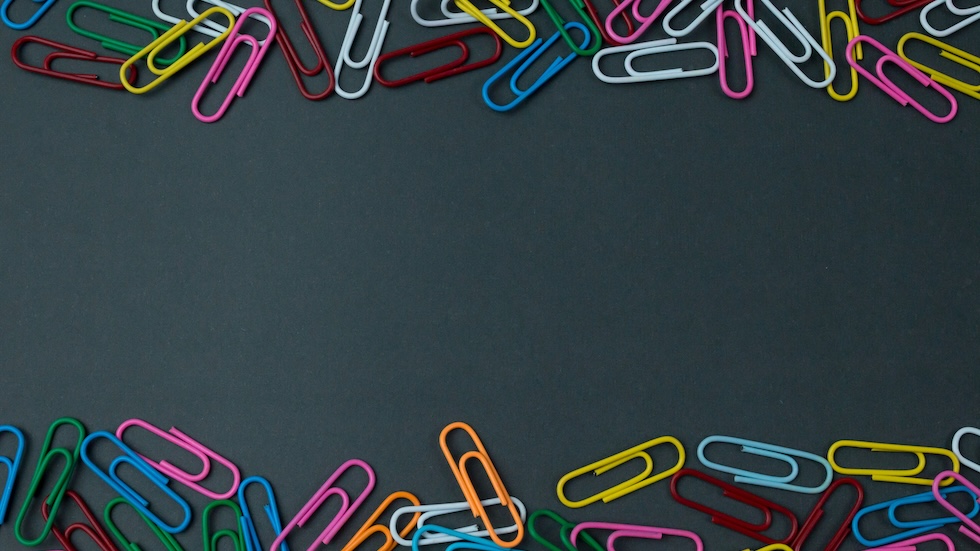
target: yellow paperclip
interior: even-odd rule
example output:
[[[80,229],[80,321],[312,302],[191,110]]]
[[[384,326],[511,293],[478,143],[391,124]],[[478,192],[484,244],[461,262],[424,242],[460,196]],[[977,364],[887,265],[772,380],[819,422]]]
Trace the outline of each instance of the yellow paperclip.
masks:
[[[859,34],[858,23],[854,0],[847,0],[848,12],[834,11],[827,13],[826,8],[826,0],[818,0],[822,46],[832,60],[833,58],[830,23],[834,18],[843,21],[847,34],[848,43]],[[841,94],[835,91],[832,82],[827,87],[828,94],[835,100],[841,102],[848,101],[854,98],[858,89],[858,79],[857,72],[852,66],[850,70],[851,78],[851,86],[849,92],[845,94]],[[857,43],[854,48],[855,58],[859,60],[863,59],[861,44]],[[830,66],[825,61],[825,76],[830,77]]]
[[[215,6],[203,12],[190,22],[184,20],[180,21],[121,65],[120,74],[123,79],[123,85],[131,92],[137,94],[145,93],[158,85],[223,41],[232,31],[235,20],[233,13],[226,8]],[[174,62],[164,69],[157,68],[152,60],[173,42],[215,13],[223,14],[229,20],[225,31],[207,43],[199,43]],[[146,55],[148,68],[159,77],[142,87],[137,87],[127,82],[125,77],[129,67]]]
[[[600,500],[607,503],[672,475],[682,468],[686,459],[685,451],[680,441],[671,436],[662,436],[600,460],[568,473],[561,478],[557,485],[557,494],[560,501],[569,508],[579,508]],[[610,488],[578,501],[571,501],[565,495],[563,490],[564,486],[568,481],[591,471],[596,475],[600,475],[633,459],[642,459],[645,463],[645,467],[640,474]],[[678,462],[671,468],[650,477],[653,468],[653,462],[648,453],[643,450],[665,443],[673,444],[678,452]]]
[[[793,548],[785,544],[779,543],[774,543],[776,544],[771,544],[758,549],[757,551],[794,551]],[[742,551],[752,551],[750,547]],[[820,0],[822,5],[823,0]]]
[[[317,0],[322,4],[332,9],[339,11],[347,10],[349,8],[355,3],[355,0],[348,0],[342,3],[335,3],[328,0]]]
[[[831,445],[828,454],[828,460],[834,470],[838,473],[848,475],[870,475],[873,480],[878,481],[925,485],[932,485],[933,478],[914,477],[925,469],[926,463],[925,454],[941,455],[950,458],[953,465],[951,471],[959,473],[960,463],[957,457],[949,450],[932,447],[892,444],[866,441],[846,440],[840,440]],[[850,447],[870,450],[874,452],[902,452],[914,454],[918,459],[917,467],[907,469],[844,468],[839,466],[834,459],[835,452],[842,447]],[[952,483],[953,478],[947,478],[941,482],[941,486],[947,486]]]
[[[940,55],[962,66],[980,73],[980,57],[959,49],[930,36],[915,32],[906,33],[900,40],[897,49],[898,54],[910,64],[928,74],[934,81],[961,92],[976,99],[980,99],[980,84],[971,85],[910,59],[904,51],[904,44],[911,39],[916,39],[935,46],[940,49]]]
[[[462,11],[486,26],[493,31],[509,44],[516,48],[521,49],[528,47],[536,39],[536,31],[534,26],[528,19],[512,8],[510,6],[510,0],[489,0],[496,6],[526,27],[529,32],[529,36],[525,41],[519,42],[509,35],[488,17],[486,13],[474,6],[471,0],[454,0],[455,3]]]

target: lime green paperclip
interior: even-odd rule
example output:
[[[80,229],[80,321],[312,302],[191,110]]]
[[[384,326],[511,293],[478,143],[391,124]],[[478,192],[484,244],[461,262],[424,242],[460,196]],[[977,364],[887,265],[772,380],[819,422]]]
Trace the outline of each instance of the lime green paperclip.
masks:
[[[123,551],[142,551],[141,547],[127,538],[120,530],[112,519],[111,514],[112,510],[119,505],[124,504],[132,508],[140,517],[146,523],[168,551],[184,551],[182,547],[173,536],[162,529],[144,515],[125,498],[121,497],[117,497],[107,504],[103,515],[105,525],[122,546]]]
[[[121,78],[125,81],[125,76],[128,68],[145,56],[148,69],[159,76],[155,79],[140,88],[126,82],[122,82],[126,89],[135,94],[142,94],[152,89],[170,77],[219,44],[231,34],[236,17],[226,8],[215,6],[203,12],[191,21],[181,20],[162,35],[141,50],[121,65],[120,70]],[[154,64],[160,52],[186,33],[215,13],[223,15],[228,19],[227,29],[209,42],[197,44],[165,69],[161,69]]]
[[[841,474],[850,475],[870,475],[873,480],[877,481],[925,485],[932,485],[933,478],[915,477],[925,469],[926,463],[925,454],[941,455],[949,458],[952,463],[952,471],[958,473],[960,466],[958,458],[949,450],[941,448],[850,440],[840,440],[831,445],[827,458],[834,471]],[[875,452],[901,452],[914,454],[918,461],[916,467],[905,469],[849,468],[842,467],[836,463],[834,456],[837,450],[843,447],[865,449]],[[948,478],[942,481],[941,486],[947,486],[952,483],[953,478]]]
[[[575,470],[563,476],[559,481],[557,487],[557,494],[560,501],[569,508],[579,508],[600,500],[607,503],[672,475],[683,467],[686,457],[683,445],[675,438],[671,436],[663,436],[651,440]],[[641,473],[619,484],[581,500],[571,501],[564,494],[564,486],[568,481],[591,471],[597,476],[634,459],[644,460],[645,466]],[[653,460],[645,450],[654,446],[666,443],[672,444],[678,450],[678,461],[673,467],[651,476],[653,469]]]
[[[571,36],[565,26],[566,21],[563,18],[552,5],[552,0],[540,0],[541,5],[544,7],[548,15],[558,28],[558,31],[569,46],[576,54],[586,57],[594,55],[602,46],[602,36],[599,29],[593,21],[585,7],[584,0],[567,0],[572,5],[581,18],[583,24],[588,28],[590,35],[595,41],[594,45],[586,49],[579,45]]]
[[[240,507],[233,501],[225,499],[211,502],[204,510],[202,514],[203,519],[202,524],[204,551],[217,551],[218,547],[218,543],[221,538],[225,537],[231,540],[234,546],[235,551],[246,551],[245,543],[240,531],[242,513]],[[212,533],[210,525],[212,512],[219,507],[225,507],[231,509],[235,515],[236,523],[236,527],[234,530],[225,528]]]
[[[170,27],[164,24],[154,21],[108,6],[88,0],[78,0],[69,7],[66,14],[66,20],[69,27],[79,35],[98,41],[104,48],[131,56],[139,52],[142,46],[129,43],[79,27],[74,21],[74,12],[83,6],[107,13],[110,21],[116,22],[149,32],[155,41],[162,33],[167,31]],[[171,59],[159,60],[163,64],[171,64],[184,54],[186,47],[186,40],[182,35],[179,40],[179,52]]]
[[[851,41],[859,34],[858,23],[854,0],[847,0],[848,12],[839,11],[826,12],[826,0],[818,0],[822,46],[827,53],[829,58],[833,59],[830,23],[833,19],[838,19],[844,24],[847,35],[847,42]],[[850,68],[851,82],[850,90],[845,94],[841,94],[835,91],[832,82],[827,86],[827,91],[831,98],[840,102],[849,101],[856,96],[858,88],[858,80],[857,71],[852,67]],[[860,42],[854,46],[855,59],[860,60],[864,58]],[[829,78],[831,69],[829,63],[824,62],[825,76]]]
[[[529,36],[526,40],[519,42],[513,38],[502,29],[482,11],[475,6],[471,0],[454,0],[455,4],[465,13],[491,29],[505,41],[509,44],[516,48],[521,49],[525,48],[532,44],[536,37],[536,31],[534,26],[528,19],[512,8],[510,6],[510,0],[489,0],[496,6],[526,27],[529,32]]]
[[[910,64],[928,74],[934,81],[961,92],[976,99],[980,99],[980,84],[971,85],[932,68],[910,59],[904,50],[905,43],[912,38],[936,46],[940,51],[940,55],[964,67],[980,73],[980,57],[959,49],[930,36],[915,32],[906,33],[900,40],[897,49],[898,54]]]

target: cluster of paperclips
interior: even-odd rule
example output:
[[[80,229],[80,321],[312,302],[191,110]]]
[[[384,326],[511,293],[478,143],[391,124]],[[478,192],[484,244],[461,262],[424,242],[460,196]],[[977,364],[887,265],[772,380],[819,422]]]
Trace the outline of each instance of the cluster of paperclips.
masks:
[[[351,59],[351,49],[362,22],[361,0],[318,0],[331,9],[352,11],[338,58],[333,66],[301,0],[294,0],[301,21],[300,28],[317,61],[312,65],[302,62],[293,43],[297,36],[278,25],[272,0],[264,0],[265,8],[243,8],[222,0],[204,0],[215,6],[199,14],[194,8],[195,0],[187,0],[188,21],[163,12],[155,0],[152,9],[165,24],[89,0],[76,0],[67,11],[68,25],[80,35],[100,42],[104,48],[131,56],[127,59],[110,57],[36,36],[25,36],[14,43],[12,57],[20,68],[74,81],[139,93],[147,92],[219,44],[225,42],[191,102],[195,117],[208,123],[221,118],[234,98],[243,95],[272,42],[278,43],[302,95],[311,100],[323,99],[334,91],[346,100],[364,96],[373,79],[386,86],[398,86],[418,81],[430,82],[494,64],[502,55],[502,41],[523,51],[487,80],[481,89],[486,105],[499,112],[513,109],[578,57],[592,56],[592,68],[597,78],[610,83],[644,82],[718,74],[722,92],[736,100],[748,96],[754,86],[752,60],[757,53],[756,38],[760,37],[806,86],[825,89],[834,100],[847,101],[857,93],[859,73],[902,105],[910,105],[934,122],[947,122],[955,116],[958,106],[948,87],[980,100],[980,84],[969,84],[910,58],[904,51],[909,40],[936,46],[943,58],[980,73],[980,58],[938,40],[980,19],[980,6],[960,7],[955,0],[887,0],[894,10],[881,17],[868,17],[859,0],[847,0],[847,11],[827,11],[826,0],[819,0],[821,40],[820,44],[787,7],[780,10],[769,0],[760,0],[778,24],[800,44],[791,50],[763,19],[756,19],[753,0],[734,0],[734,9],[727,9],[721,0],[704,0],[690,23],[680,29],[672,23],[694,0],[669,0],[652,0],[655,6],[648,16],[641,9],[642,0],[612,0],[614,8],[603,20],[591,0],[567,0],[582,21],[567,22],[555,8],[555,0],[533,0],[526,9],[514,9],[508,0],[489,0],[496,8],[480,9],[470,0],[439,0],[443,18],[426,20],[419,12],[419,0],[411,0],[411,16],[426,28],[479,22],[482,26],[381,54],[389,26],[388,15],[391,0],[384,0],[367,54],[360,60]],[[132,44],[78,27],[72,16],[81,7],[104,11],[111,20],[149,32],[154,39],[148,44]],[[931,35],[909,32],[898,42],[897,53],[858,31],[858,20],[874,26],[920,8],[921,26]],[[251,47],[249,59],[215,114],[204,115],[198,107],[208,88],[218,82],[235,48],[243,44]],[[423,56],[445,48],[457,48],[461,55],[453,61],[394,81],[382,75],[382,67],[394,58]],[[950,105],[947,113],[933,113],[884,75],[884,65],[897,65],[924,86],[934,88]],[[646,56],[685,50],[703,50],[709,54],[712,63],[697,69],[677,68],[641,71],[634,64]],[[832,85],[838,72],[833,57],[830,25],[836,18],[848,33],[845,55],[852,79],[847,93],[837,92]],[[734,90],[729,84],[726,60],[729,56],[725,25],[728,18],[738,24],[745,74],[742,90]],[[92,74],[56,72],[51,65],[65,59],[119,65],[119,82],[107,82]],[[520,85],[521,76],[560,39],[571,51],[555,58],[530,86]],[[56,0],[34,0],[42,5],[26,22],[11,22],[8,12],[13,0],[2,1],[0,19],[14,30],[30,28]],[[480,61],[469,62],[470,48],[465,41],[480,33],[494,39],[494,52]],[[679,41],[715,14],[717,43]],[[528,17],[540,4],[558,30],[546,39],[540,38]],[[18,52],[27,43],[39,43],[53,49],[38,66],[23,62]],[[935,29],[928,20],[928,13],[942,6],[961,20],[947,29]],[[366,77],[360,88],[350,92],[339,85],[343,68],[366,70]],[[269,26],[264,38],[242,33],[242,22],[251,17]],[[625,53],[621,74],[608,74],[602,67],[602,58]],[[663,14],[662,27],[671,38],[637,42]],[[507,79],[512,100],[500,103],[490,97],[498,82]],[[864,45],[880,51],[873,72],[861,65]],[[800,66],[811,59],[822,60],[823,77],[809,77]],[[138,86],[136,64],[141,60],[156,78]],[[186,36],[191,29],[213,38],[187,49]],[[497,23],[504,18],[516,22],[524,39],[515,38]],[[327,77],[327,85],[320,91],[310,91],[306,81],[319,75]],[[180,50],[170,58],[162,58],[162,51]]]
[[[894,551],[913,551],[918,543],[937,540],[953,551],[953,539],[937,530],[958,522],[960,532],[980,545],[980,526],[973,519],[980,511],[980,488],[959,473],[961,466],[980,473],[980,464],[964,456],[959,446],[963,435],[980,436],[979,428],[965,427],[956,432],[950,449],[850,440],[835,441],[824,457],[800,450],[728,436],[709,436],[699,443],[696,454],[704,467],[734,476],[734,482],[806,494],[821,494],[802,524],[789,508],[685,465],[685,447],[673,436],[662,436],[567,473],[558,480],[557,495],[561,503],[574,510],[600,501],[608,503],[669,477],[670,493],[678,503],[709,515],[712,522],[763,543],[766,550],[799,551],[806,542],[814,550],[813,535],[831,496],[846,486],[851,487],[855,502],[823,550],[834,551],[852,534],[863,546]],[[238,466],[174,427],[166,431],[137,418],[123,422],[115,432],[99,431],[90,434],[76,419],[62,418],[50,425],[13,531],[24,546],[37,547],[53,534],[65,551],[77,550],[70,537],[77,532],[87,535],[102,551],[141,549],[117,526],[113,513],[121,504],[134,510],[169,551],[184,550],[173,535],[185,531],[193,518],[190,504],[170,486],[171,480],[212,500],[202,511],[203,551],[215,551],[223,538],[229,540],[237,551],[289,551],[288,538],[310,520],[333,495],[341,505],[307,550],[332,543],[369,496],[377,482],[371,466],[359,459],[348,460],[332,473],[293,518],[283,525],[272,485],[260,475],[242,479]],[[690,530],[608,522],[570,522],[552,510],[540,509],[528,515],[523,503],[508,492],[481,439],[469,425],[454,421],[439,434],[440,447],[465,501],[424,505],[414,494],[401,490],[388,495],[341,549],[354,551],[376,534],[385,540],[379,551],[392,551],[398,544],[419,551],[422,545],[447,544],[447,550],[503,551],[516,548],[525,537],[525,523],[531,538],[550,551],[577,551],[580,540],[593,551],[615,551],[615,541],[624,538],[661,539],[665,536],[692,539],[698,551],[704,550],[701,538]],[[137,428],[191,453],[202,466],[192,474],[165,460],[149,459],[123,441],[126,431]],[[765,520],[755,523],[682,495],[678,487],[688,478],[722,489],[722,496],[758,510]],[[644,466],[640,473],[593,495],[574,500],[566,496],[566,485],[583,474],[599,475],[637,461]],[[119,495],[106,505],[101,522],[70,485],[80,462]],[[707,458],[707,448],[713,444],[738,446],[741,452],[781,462],[790,472],[778,475],[748,470]],[[869,477],[876,481],[931,486],[930,491],[863,507],[863,486],[853,477],[834,479],[834,473]],[[164,521],[148,501],[117,473],[124,464],[146,478],[139,486],[154,485],[184,513],[181,521]],[[910,454],[917,465],[901,469],[841,466],[835,458],[843,448],[859,455],[869,453]],[[0,458],[8,473],[0,506],[0,525],[5,520],[26,445],[22,431],[6,424],[0,432],[17,438],[17,452]],[[262,543],[245,492],[254,483],[264,490],[265,533],[275,533],[272,543]],[[872,539],[861,530],[861,518],[884,511],[898,532]],[[933,502],[950,512],[944,517],[907,520],[898,512],[905,506]],[[660,446],[674,447],[678,459],[671,467],[655,472],[651,449]],[[59,529],[57,521],[65,497],[74,502],[86,519]],[[361,470],[368,480],[354,499],[338,482],[351,469]],[[448,528],[436,522],[439,516],[470,511],[478,522],[461,528]],[[799,484],[800,460],[810,462],[824,472],[819,483]],[[220,490],[211,489],[214,463],[231,472],[231,485]],[[475,469],[489,481],[495,495],[482,499],[470,473]],[[235,525],[214,529],[213,512],[222,508],[234,513]],[[457,455],[450,448],[449,435],[456,431],[466,434],[469,450]],[[949,468],[924,478],[928,454],[949,462]],[[44,526],[32,534],[27,534],[27,520],[39,510]],[[776,513],[788,519],[786,534],[771,534]],[[967,494],[969,507],[962,511],[948,499],[954,493]],[[511,523],[501,527],[490,520],[489,507],[502,507],[493,519],[510,518]],[[539,528],[542,520],[558,526],[550,540]],[[54,439],[65,440],[65,431],[72,433],[71,445],[56,445]],[[603,547],[596,538],[599,531],[608,532]],[[410,505],[393,508],[400,499]],[[392,509],[387,523],[380,518]],[[46,496],[40,489],[51,486]]]

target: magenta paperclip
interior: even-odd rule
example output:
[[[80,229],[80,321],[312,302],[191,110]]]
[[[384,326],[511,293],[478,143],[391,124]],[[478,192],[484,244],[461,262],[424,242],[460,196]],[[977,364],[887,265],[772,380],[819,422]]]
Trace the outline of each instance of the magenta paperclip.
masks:
[[[723,5],[719,5],[716,12],[717,40],[720,59],[719,64],[719,77],[721,89],[726,96],[735,99],[743,99],[751,93],[754,83],[754,75],[752,65],[752,59],[757,53],[755,31],[746,25],[745,21],[737,11],[724,9]],[[741,40],[744,60],[746,84],[744,89],[739,92],[732,90],[728,82],[726,64],[725,60],[729,57],[724,25],[726,17],[732,19],[737,23]],[[746,11],[754,20],[754,2],[748,0]]]
[[[938,503],[951,512],[963,523],[958,530],[971,539],[980,544],[980,526],[951,504],[944,496],[940,490],[940,486],[943,480],[951,477],[967,488],[968,491],[972,492],[976,495],[980,495],[980,489],[960,474],[951,470],[947,470],[938,474],[934,480],[932,486],[932,492]],[[894,544],[889,546],[894,548],[898,544]]]
[[[941,541],[945,544],[947,551],[954,551],[955,547],[951,539],[944,534],[935,532],[900,541],[897,541],[887,545],[866,550],[867,551],[915,551],[917,544],[927,541]]]
[[[639,9],[642,0],[624,0],[622,3],[618,4],[606,18],[604,26],[608,34],[608,38],[620,45],[625,45],[634,42],[641,37],[673,0],[661,0],[650,16],[644,16],[640,14]],[[613,24],[616,18],[631,6],[634,19],[641,24],[626,36],[621,36],[613,30]]]
[[[314,542],[308,547],[307,551],[313,551],[319,545],[329,544],[333,538],[368,496],[374,487],[376,479],[373,471],[369,465],[360,459],[351,459],[342,464],[324,483],[319,489],[282,530],[270,547],[270,551],[274,551],[282,545],[294,528],[303,526],[331,495],[338,495],[342,501],[340,510]],[[334,482],[353,466],[361,467],[368,474],[368,482],[365,488],[355,500],[351,501],[345,489],[333,486]]]
[[[197,474],[191,474],[182,470],[165,460],[156,462],[140,454],[141,458],[161,473],[179,482],[205,496],[215,500],[228,498],[236,493],[241,477],[239,469],[231,462],[188,436],[175,427],[171,427],[168,432],[144,421],[136,418],[122,422],[117,429],[115,435],[121,442],[126,429],[133,426],[139,427],[162,439],[175,445],[197,457],[202,463],[202,470]],[[217,493],[205,488],[198,483],[209,477],[212,459],[228,468],[233,478],[230,489],[221,493]]]
[[[603,522],[583,522],[575,525],[568,537],[571,542],[575,546],[577,536],[582,530],[593,529],[614,531],[608,536],[606,544],[607,551],[616,551],[614,545],[616,538],[627,537],[651,539],[660,539],[664,536],[674,536],[686,538],[692,540],[696,546],[696,551],[703,551],[703,543],[698,535],[690,531],[639,525],[622,524]]]
[[[191,109],[196,118],[206,123],[214,122],[222,117],[235,97],[242,97],[260,63],[271,46],[277,30],[277,24],[274,16],[266,9],[254,7],[246,10],[239,16],[234,27],[192,100]],[[215,114],[211,115],[203,115],[199,109],[199,103],[209,85],[217,82],[237,46],[244,42],[252,48],[245,66]],[[252,14],[265,17],[268,22],[269,32],[264,42],[251,35],[240,34],[241,27]]]
[[[858,35],[848,43],[845,53],[846,60],[854,69],[903,106],[910,105],[931,121],[938,123],[946,123],[953,119],[957,111],[957,103],[954,96],[938,83],[874,39],[866,35]],[[886,62],[891,62],[898,66],[924,86],[934,88],[950,102],[951,106],[950,112],[946,115],[941,117],[930,112],[898,87],[884,75],[883,67]],[[853,53],[854,47],[864,41],[878,50],[883,54],[876,63],[876,71],[877,77],[862,67],[854,60]]]

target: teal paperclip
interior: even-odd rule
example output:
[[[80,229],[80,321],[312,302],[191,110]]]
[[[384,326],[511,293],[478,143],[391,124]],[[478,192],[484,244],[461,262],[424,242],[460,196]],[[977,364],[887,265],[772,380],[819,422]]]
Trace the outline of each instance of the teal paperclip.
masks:
[[[145,45],[132,44],[79,27],[74,21],[74,12],[82,7],[86,7],[107,13],[110,21],[116,22],[149,32],[153,38],[148,43],[159,38],[162,34],[169,30],[170,26],[157,22],[105,5],[89,0],[78,0],[69,7],[66,13],[66,20],[69,27],[79,35],[98,41],[104,48],[131,56],[137,54]],[[184,36],[180,36],[178,46],[179,50],[173,58],[155,60],[162,64],[168,65],[174,62],[184,54],[186,49],[186,40]]]
[[[527,521],[528,532],[532,538],[550,551],[575,551],[576,547],[571,544],[569,537],[571,530],[575,527],[575,523],[568,521],[555,512],[547,509],[541,509],[533,512],[528,516]],[[541,517],[549,518],[558,524],[560,528],[560,536],[565,547],[564,549],[555,545],[540,534],[537,529],[537,523]],[[583,533],[583,539],[593,551],[606,551],[604,547],[596,541],[593,537],[586,533]]]
[[[217,551],[219,542],[222,537],[227,538],[231,540],[234,546],[235,551],[245,551],[246,547],[241,532],[241,524],[242,512],[238,505],[233,501],[225,499],[213,501],[205,508],[202,514],[203,547],[203,551]],[[224,507],[232,510],[235,516],[235,529],[221,529],[212,533],[210,525],[212,512],[219,507]]]
[[[107,528],[122,545],[123,551],[142,551],[142,548],[137,544],[133,542],[124,535],[112,519],[111,513],[119,505],[124,504],[132,508],[153,532],[164,546],[167,551],[185,551],[172,534],[165,532],[125,498],[121,497],[117,497],[108,503],[104,511],[104,522]]]
[[[587,28],[591,37],[595,40],[595,44],[591,47],[579,46],[571,36],[565,26],[566,21],[563,18],[557,11],[552,4],[552,0],[540,0],[540,3],[556,26],[563,39],[575,53],[581,56],[590,56],[595,54],[602,46],[602,37],[599,29],[594,22],[587,11],[583,0],[567,0],[573,7],[579,15],[582,21]]]
[[[13,457],[0,456],[0,464],[7,466],[7,477],[4,484],[2,497],[0,497],[0,525],[4,524],[9,503],[12,496],[14,487],[25,447],[25,439],[23,433],[16,427],[9,425],[0,426],[0,433],[6,432],[14,435],[18,441],[17,449]]]
[[[723,472],[735,475],[735,482],[780,489],[810,494],[820,493],[829,486],[833,475],[832,469],[828,461],[822,457],[803,451],[740,438],[714,435],[706,438],[698,445],[697,454],[701,462],[707,467]],[[742,452],[780,460],[790,465],[790,474],[783,476],[773,476],[719,464],[708,460],[705,456],[704,449],[710,444],[716,442],[740,445]],[[793,457],[808,459],[817,463],[825,469],[826,473],[825,479],[819,486],[807,487],[789,483],[798,476],[799,468],[798,464]]]

